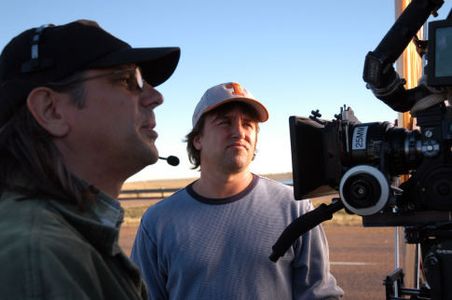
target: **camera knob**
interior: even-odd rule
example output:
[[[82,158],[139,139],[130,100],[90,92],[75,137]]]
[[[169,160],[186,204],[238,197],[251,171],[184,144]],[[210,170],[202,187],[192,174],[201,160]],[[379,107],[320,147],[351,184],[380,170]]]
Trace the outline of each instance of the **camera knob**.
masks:
[[[374,214],[382,210],[386,204],[389,198],[390,184],[382,172],[376,168],[368,165],[358,165],[348,170],[343,176],[340,181],[340,187],[339,191],[341,200],[346,208],[357,215],[366,216]]]

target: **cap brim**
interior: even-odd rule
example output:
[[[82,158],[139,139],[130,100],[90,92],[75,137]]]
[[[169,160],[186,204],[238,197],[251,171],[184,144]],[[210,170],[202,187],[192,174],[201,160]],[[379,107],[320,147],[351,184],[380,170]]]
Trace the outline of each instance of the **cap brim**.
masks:
[[[155,87],[163,83],[172,75],[176,68],[180,57],[180,48],[176,47],[163,47],[161,48],[126,48],[113,53],[97,61],[90,66],[93,67],[106,67],[125,64],[136,64],[140,66],[144,79],[150,84]]]

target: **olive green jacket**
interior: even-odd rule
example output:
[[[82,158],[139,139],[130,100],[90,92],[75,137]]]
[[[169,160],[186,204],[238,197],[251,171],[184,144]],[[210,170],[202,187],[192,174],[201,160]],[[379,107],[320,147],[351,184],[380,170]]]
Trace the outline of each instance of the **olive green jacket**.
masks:
[[[81,212],[74,206],[52,199],[33,199],[22,197],[18,194],[5,192],[0,197],[0,299],[68,299],[146,299],[146,294],[143,283],[137,269],[121,250],[118,244],[119,227],[123,218],[123,210],[117,201],[100,192],[93,206],[85,212]]]

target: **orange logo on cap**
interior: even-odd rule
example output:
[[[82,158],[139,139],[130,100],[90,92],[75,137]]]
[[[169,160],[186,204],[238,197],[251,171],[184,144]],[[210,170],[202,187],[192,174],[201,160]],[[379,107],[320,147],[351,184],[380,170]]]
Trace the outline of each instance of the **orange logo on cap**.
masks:
[[[230,83],[225,85],[225,87],[228,89],[233,89],[233,90],[232,94],[234,95],[245,96],[245,93],[240,85],[241,84],[235,83]]]

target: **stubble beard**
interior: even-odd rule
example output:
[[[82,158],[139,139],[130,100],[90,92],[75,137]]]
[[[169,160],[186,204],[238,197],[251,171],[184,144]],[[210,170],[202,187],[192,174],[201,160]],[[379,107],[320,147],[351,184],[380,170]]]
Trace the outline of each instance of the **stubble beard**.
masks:
[[[244,170],[248,169],[248,168],[250,164],[251,160],[247,151],[243,151],[235,150],[231,153],[227,153],[224,157],[223,163],[224,167],[224,169],[230,173],[238,173]]]

